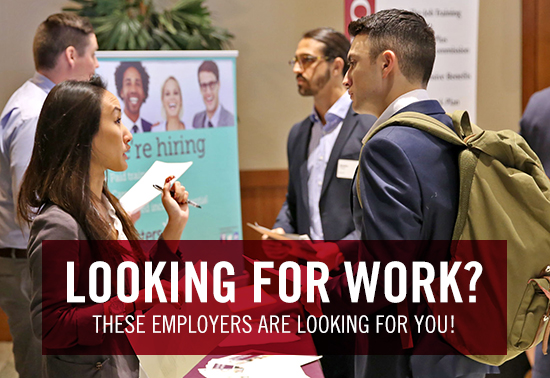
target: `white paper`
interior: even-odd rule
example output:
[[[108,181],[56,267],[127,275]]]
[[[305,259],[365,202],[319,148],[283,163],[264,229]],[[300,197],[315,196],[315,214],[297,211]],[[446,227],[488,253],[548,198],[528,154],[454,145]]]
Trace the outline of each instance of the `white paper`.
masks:
[[[358,165],[358,160],[343,159],[339,159],[338,162],[336,177],[338,178],[345,179],[353,179],[356,170]]]
[[[162,193],[153,187],[154,184],[164,187],[165,179],[169,176],[175,176],[174,181],[181,177],[185,172],[194,162],[174,163],[168,163],[159,161],[155,161],[148,170],[136,184],[119,199],[121,205],[128,214],[132,214],[138,211],[155,198]]]
[[[211,378],[278,378],[282,377],[289,378],[308,378],[300,366],[316,361],[322,357],[318,356],[271,355],[259,355],[255,356],[237,355],[219,358],[214,358],[209,361],[205,368],[198,370],[204,377]]]

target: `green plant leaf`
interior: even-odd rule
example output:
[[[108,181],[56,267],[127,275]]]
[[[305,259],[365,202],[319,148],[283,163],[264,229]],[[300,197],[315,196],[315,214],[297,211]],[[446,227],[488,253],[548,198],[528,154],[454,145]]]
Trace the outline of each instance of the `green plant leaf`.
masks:
[[[184,49],[220,49],[229,45],[230,40],[235,37],[226,30],[212,25],[209,9],[204,5],[204,0],[179,0],[172,8],[160,13],[155,10],[152,0],[71,0],[71,7],[63,8],[67,11],[72,11],[82,16],[89,17],[94,27],[98,39],[99,49],[104,50],[128,50],[140,49],[144,50],[171,49],[177,50]]]

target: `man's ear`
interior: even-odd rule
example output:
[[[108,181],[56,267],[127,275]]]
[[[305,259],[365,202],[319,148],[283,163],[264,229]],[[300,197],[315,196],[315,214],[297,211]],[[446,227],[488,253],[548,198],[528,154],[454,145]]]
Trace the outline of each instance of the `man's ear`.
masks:
[[[382,67],[382,77],[385,78],[392,72],[396,70],[398,66],[396,54],[391,50],[385,50],[381,55],[381,59],[380,63]]]
[[[76,63],[75,63],[77,52],[74,46],[68,46],[65,50],[63,56],[67,62],[69,66],[69,67],[74,68]]]
[[[344,77],[345,73],[343,73],[344,65],[345,67],[344,60],[340,57],[336,57],[333,62],[333,67],[332,69],[334,74],[340,74]]]

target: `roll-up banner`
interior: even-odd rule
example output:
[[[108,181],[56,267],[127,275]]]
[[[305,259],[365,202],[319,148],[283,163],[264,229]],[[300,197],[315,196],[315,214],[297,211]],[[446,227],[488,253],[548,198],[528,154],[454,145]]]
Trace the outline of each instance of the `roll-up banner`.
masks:
[[[471,0],[459,2],[450,0],[345,0],[345,26],[346,30],[349,22],[379,10],[395,8],[411,10],[422,15],[435,31],[436,39],[436,59],[432,75],[427,89],[431,97],[438,100],[447,112],[452,112],[456,110],[467,110],[474,123],[476,118],[477,90],[477,61],[478,37],[479,0]]]
[[[118,97],[122,110],[122,123],[133,133],[127,171],[121,172],[108,172],[108,185],[113,194],[120,198],[143,176],[156,161],[171,163],[191,162],[191,165],[179,179],[189,192],[189,198],[202,208],[190,208],[190,218],[182,236],[183,240],[242,240],[237,132],[236,79],[236,63],[237,51],[141,51],[137,52],[97,52],[100,67],[95,71],[107,82],[107,89]],[[137,220],[135,225],[143,240],[157,240],[168,220],[159,196],[139,210],[134,216]],[[164,182],[150,182],[157,185],[163,186]]]

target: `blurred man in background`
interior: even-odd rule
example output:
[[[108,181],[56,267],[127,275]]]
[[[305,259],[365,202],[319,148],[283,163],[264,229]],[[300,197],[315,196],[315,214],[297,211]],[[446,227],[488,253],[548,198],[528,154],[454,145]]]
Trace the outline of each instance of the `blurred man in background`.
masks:
[[[21,180],[30,160],[36,127],[42,106],[50,90],[58,83],[68,80],[89,80],[99,65],[95,55],[98,45],[92,26],[88,20],[71,13],[61,13],[49,16],[38,28],[34,38],[33,51],[36,73],[12,95],[1,114],[0,121],[0,236],[0,306],[7,314],[10,331],[12,336],[16,370],[22,378],[29,377],[39,377],[41,370],[41,352],[40,341],[34,337],[30,322],[30,281],[26,250],[29,232],[28,227],[20,225],[16,218],[16,205]]]

